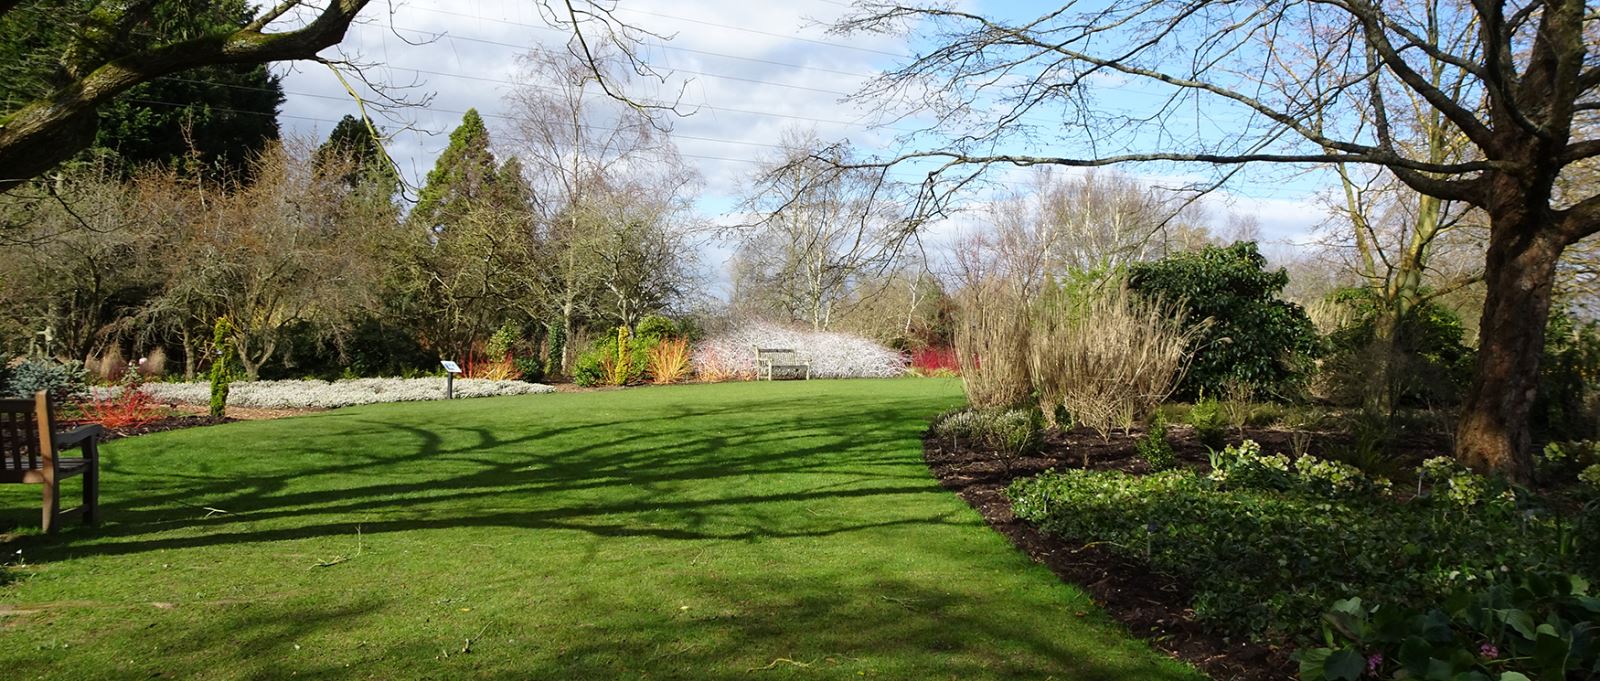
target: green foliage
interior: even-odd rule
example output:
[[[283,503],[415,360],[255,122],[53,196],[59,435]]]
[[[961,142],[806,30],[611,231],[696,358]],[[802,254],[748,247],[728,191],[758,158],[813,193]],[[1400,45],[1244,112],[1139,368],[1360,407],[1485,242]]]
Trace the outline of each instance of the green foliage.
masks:
[[[246,170],[251,157],[280,136],[275,115],[284,98],[279,80],[265,65],[219,65],[202,67],[136,85],[98,109],[95,129],[84,132],[93,135],[93,148],[112,153],[126,171],[145,163],[180,164],[196,163],[187,170],[228,178]],[[108,3],[85,0],[41,0],[10,11],[0,23],[0,56],[8,66],[0,75],[0,115],[7,115],[63,86],[114,51],[145,49],[244,26],[255,14],[245,0],[165,0],[137,3]],[[113,28],[125,13],[143,12],[143,19],[129,22],[127,31]]]
[[[587,387],[603,385],[628,385],[643,381],[646,376],[649,350],[656,342],[624,335],[626,327],[618,327],[624,333],[612,333],[596,342],[587,350],[579,355],[574,365],[573,380],[577,385]]]
[[[31,398],[40,390],[46,391],[55,403],[63,403],[87,390],[87,374],[81,362],[74,361],[60,362],[49,358],[35,357],[23,360],[5,372],[4,381],[0,383],[0,397],[17,398]]]
[[[1534,573],[1487,586],[1461,587],[1444,597],[1429,603],[1383,602],[1376,606],[1359,597],[1337,600],[1326,616],[1324,639],[1326,646],[1306,649],[1297,654],[1302,681],[1356,681],[1360,679],[1417,679],[1526,681],[1533,679],[1553,681],[1591,677],[1600,671],[1600,600],[1591,595],[1589,581],[1579,575],[1560,573]]]
[[[1600,436],[1600,414],[1596,414],[1594,387],[1600,379],[1600,321],[1581,322],[1564,310],[1558,308],[1551,311],[1546,331],[1546,342],[1540,366],[1540,386],[1530,418],[1535,431],[1551,439],[1574,440]]]
[[[1286,457],[1262,456],[1257,448],[1241,445],[1221,457],[1223,475],[1204,476],[1183,469],[1136,476],[1120,472],[1065,470],[1015,482],[1008,492],[1017,516],[1072,541],[1103,544],[1127,558],[1146,561],[1156,570],[1176,576],[1192,589],[1197,617],[1231,634],[1312,635],[1328,602],[1353,595],[1376,603],[1429,603],[1464,584],[1480,584],[1504,577],[1503,566],[1521,569],[1559,567],[1569,560],[1561,550],[1562,523],[1547,513],[1530,513],[1498,496],[1465,507],[1425,497],[1405,502],[1383,492],[1383,481],[1367,479],[1352,468],[1307,457],[1291,463]]]
[[[514,365],[520,376],[521,380],[532,383],[538,383],[544,381],[545,366],[543,361],[538,357],[527,356],[515,358]]]
[[[225,416],[227,400],[230,390],[230,385],[236,373],[234,369],[235,357],[232,338],[234,329],[226,317],[219,317],[214,326],[211,350],[212,354],[212,363],[209,374],[210,396],[209,412],[212,417],[219,418]]]
[[[1193,405],[1187,416],[1188,423],[1193,427],[1197,439],[1208,448],[1219,449],[1225,444],[1226,434],[1226,420],[1220,403],[1212,398],[1203,398]]]
[[[391,198],[399,188],[400,180],[380,141],[375,135],[370,122],[346,114],[335,126],[328,138],[314,153],[313,162],[320,168],[332,163],[344,163],[342,180],[351,188],[370,186],[373,192],[387,200]]]
[[[559,321],[547,323],[547,344],[546,371],[551,375],[559,375],[563,370],[563,357],[565,350],[566,338],[564,328]]]
[[[1286,270],[1266,271],[1266,262],[1254,242],[1240,242],[1226,248],[1209,247],[1197,252],[1178,253],[1154,262],[1133,264],[1129,269],[1129,284],[1133,291],[1153,299],[1179,302],[1187,313],[1186,324],[1208,324],[1192,341],[1193,360],[1175,395],[1189,400],[1203,393],[1221,394],[1230,382],[1253,386],[1267,396],[1284,397],[1299,394],[1313,358],[1320,352],[1320,338],[1306,313],[1297,305],[1277,298],[1289,281]]]
[[[1377,345],[1379,324],[1392,312],[1384,308],[1375,292],[1367,288],[1344,288],[1333,293],[1330,300],[1350,310],[1351,320],[1328,336],[1329,355],[1323,367],[1335,399],[1344,403],[1358,403],[1366,392],[1373,389],[1378,367],[1374,352],[1392,352],[1396,365],[1391,373],[1399,404],[1429,406],[1455,403],[1470,381],[1475,352],[1465,344],[1465,330],[1460,316],[1453,310],[1430,300],[1425,300],[1412,306],[1400,321],[1397,331],[1397,345],[1390,351]]]
[[[1147,433],[1135,445],[1140,457],[1146,461],[1152,471],[1161,471],[1173,469],[1177,466],[1176,456],[1168,438],[1168,425],[1163,414],[1157,412],[1151,420]]]
[[[418,201],[407,219],[430,230],[451,226],[461,219],[473,205],[486,199],[493,191],[492,186],[499,177],[497,162],[490,148],[489,133],[476,109],[468,109],[460,125],[451,133],[449,144],[441,153],[418,196]]]
[[[678,324],[669,318],[658,315],[648,315],[638,323],[636,334],[639,338],[652,342],[681,335]]]
[[[1236,446],[1229,446],[1212,457],[1212,469],[1206,477],[1226,489],[1246,489],[1296,492],[1333,499],[1362,497],[1389,492],[1390,484],[1386,479],[1369,477],[1355,466],[1305,455],[1293,459],[1282,454],[1263,455],[1258,443],[1247,440]]]
[[[489,361],[500,361],[512,353],[514,346],[521,340],[521,330],[515,323],[507,322],[492,334],[485,347],[485,353]]]

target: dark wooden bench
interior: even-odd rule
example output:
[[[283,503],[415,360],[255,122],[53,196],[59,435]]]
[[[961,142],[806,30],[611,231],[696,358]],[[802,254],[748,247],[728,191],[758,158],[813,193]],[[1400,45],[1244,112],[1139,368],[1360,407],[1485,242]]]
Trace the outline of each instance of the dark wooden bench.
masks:
[[[811,370],[811,360],[802,358],[796,350],[785,348],[767,348],[755,347],[757,377],[759,381],[763,376],[769,381],[774,380],[774,374],[780,371],[786,374],[793,374],[809,381]]]
[[[41,484],[43,489],[42,527],[45,532],[54,532],[63,518],[81,513],[86,524],[98,521],[98,441],[103,429],[98,425],[86,425],[64,432],[57,432],[55,415],[47,393],[41,390],[33,399],[0,399],[0,483]],[[60,480],[83,474],[83,505],[64,512],[60,506]],[[81,450],[81,457],[62,457],[60,453],[75,449]]]

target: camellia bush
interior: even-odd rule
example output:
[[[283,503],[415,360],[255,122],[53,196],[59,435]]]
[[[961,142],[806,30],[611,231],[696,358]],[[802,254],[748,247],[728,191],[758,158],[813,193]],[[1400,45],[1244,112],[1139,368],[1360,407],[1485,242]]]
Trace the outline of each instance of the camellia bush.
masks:
[[[444,400],[444,378],[366,378],[330,382],[318,380],[244,381],[231,383],[228,405],[258,408],[333,408],[377,403]],[[454,382],[454,393],[457,398],[466,398],[532,394],[555,392],[551,386],[514,380],[496,381],[477,379],[459,379]],[[148,383],[142,387],[156,402],[204,405],[210,401],[210,386],[200,383]],[[96,389],[97,394],[111,392],[117,389]]]
[[[693,362],[697,372],[705,379],[755,376],[755,347],[794,349],[798,355],[811,361],[811,376],[817,378],[886,378],[904,375],[908,361],[904,355],[865,338],[843,333],[800,330],[765,322],[751,322],[701,341],[694,352]]]

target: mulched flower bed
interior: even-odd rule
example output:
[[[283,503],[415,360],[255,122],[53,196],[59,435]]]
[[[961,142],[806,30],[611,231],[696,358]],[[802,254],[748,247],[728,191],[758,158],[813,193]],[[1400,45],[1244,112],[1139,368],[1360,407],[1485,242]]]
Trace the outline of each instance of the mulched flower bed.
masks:
[[[143,425],[113,429],[106,429],[100,440],[104,442],[122,438],[174,430],[233,422],[239,420],[231,417],[214,418],[208,415],[178,415],[164,418]],[[68,428],[80,424],[68,424]]]
[[[1047,566],[1064,581],[1081,586],[1110,615],[1156,647],[1194,665],[1217,679],[1272,680],[1296,678],[1287,645],[1227,640],[1193,619],[1189,593],[1176,580],[1096,547],[1073,543],[1046,533],[1015,517],[1004,491],[1013,479],[1033,476],[1050,469],[1084,468],[1145,473],[1149,469],[1136,453],[1135,442],[1140,433],[1113,434],[1109,442],[1085,428],[1064,433],[1050,432],[1038,456],[1013,460],[1009,469],[990,453],[928,435],[924,441],[925,460],[938,480],[978,510],[990,525],[1035,560]],[[1207,468],[1206,448],[1195,441],[1187,427],[1174,426],[1169,435],[1181,465]],[[1269,429],[1246,429],[1243,436],[1261,443],[1265,451],[1289,451],[1289,432]],[[1337,440],[1333,434],[1316,439],[1328,444]]]

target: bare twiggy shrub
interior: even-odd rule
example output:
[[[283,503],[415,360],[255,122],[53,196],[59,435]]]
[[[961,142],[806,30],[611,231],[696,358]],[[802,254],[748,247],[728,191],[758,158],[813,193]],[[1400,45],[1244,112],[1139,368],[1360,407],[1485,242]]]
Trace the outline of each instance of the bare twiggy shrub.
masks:
[[[1075,421],[1108,438],[1113,428],[1129,428],[1148,415],[1171,394],[1188,362],[1187,347],[1196,329],[1184,329],[1182,312],[1176,305],[1144,302],[1132,298],[1124,286],[1113,285],[1084,291],[1058,290],[1046,293],[1035,307],[1028,347],[1029,366],[1045,415],[1063,406]]]
[[[996,279],[987,279],[967,286],[957,298],[958,312],[956,321],[955,342],[966,393],[970,404],[980,409],[1016,406],[1027,401],[1031,392],[1028,362],[1028,318],[1025,299],[1017,290]]]

